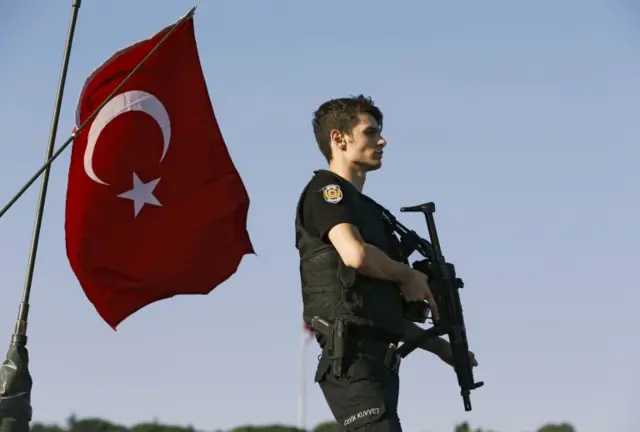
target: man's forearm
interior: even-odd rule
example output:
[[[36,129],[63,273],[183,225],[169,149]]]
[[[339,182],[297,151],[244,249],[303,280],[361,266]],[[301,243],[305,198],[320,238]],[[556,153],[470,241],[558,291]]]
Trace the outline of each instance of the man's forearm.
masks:
[[[376,247],[368,244],[364,244],[364,254],[362,262],[358,269],[358,272],[369,277],[400,283],[409,280],[413,275],[413,269],[406,264],[391,259],[382,251]]]
[[[448,344],[448,343],[445,339],[438,337],[432,338],[425,341],[420,344],[419,348],[437,355],[440,355]],[[407,320],[405,320],[405,326],[404,333],[402,337],[402,341],[405,342],[408,340],[417,338],[424,330],[419,326],[415,323]]]

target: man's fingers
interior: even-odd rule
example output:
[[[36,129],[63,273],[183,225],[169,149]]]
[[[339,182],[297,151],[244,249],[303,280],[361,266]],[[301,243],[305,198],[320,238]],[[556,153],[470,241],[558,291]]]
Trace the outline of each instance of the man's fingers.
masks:
[[[471,363],[473,367],[477,367],[478,365],[477,359],[476,359],[474,354],[471,352],[469,352],[469,355]]]
[[[423,299],[418,292],[413,291],[409,291],[405,296],[407,301],[419,301],[423,300]]]
[[[432,295],[429,295],[427,299],[430,309],[432,313],[432,317],[435,321],[439,320],[439,314],[437,305]]]
[[[438,309],[436,305],[435,304],[431,304],[431,308],[432,314],[434,320],[437,321],[440,319]]]

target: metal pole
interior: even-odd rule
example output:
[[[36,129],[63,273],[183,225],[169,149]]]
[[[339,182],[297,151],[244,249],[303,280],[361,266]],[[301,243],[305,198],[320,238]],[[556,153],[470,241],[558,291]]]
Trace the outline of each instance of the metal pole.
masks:
[[[27,342],[27,324],[29,308],[29,302],[35,265],[44,210],[49,179],[50,169],[48,165],[43,172],[33,231],[31,246],[28,261],[22,301],[20,305],[14,333],[12,339],[12,343],[25,346]],[[55,147],[55,143],[66,79],[71,51],[79,9],[81,5],[81,0],[73,0],[72,7],[72,13],[67,36],[61,71],[50,130],[49,142],[48,142],[45,161],[51,160]]]
[[[302,430],[306,430],[306,397],[305,374],[305,358],[307,341],[309,338],[306,329],[303,328],[301,342],[299,363],[299,381],[298,406],[298,415],[297,417],[298,429]]]

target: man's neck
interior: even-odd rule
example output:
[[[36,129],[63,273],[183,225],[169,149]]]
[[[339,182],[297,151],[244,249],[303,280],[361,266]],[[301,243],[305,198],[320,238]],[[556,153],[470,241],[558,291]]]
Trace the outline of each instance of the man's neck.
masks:
[[[340,164],[336,163],[329,163],[329,170],[334,173],[338,175],[348,181],[360,192],[362,192],[366,178],[366,172],[362,170],[352,166],[344,166]]]

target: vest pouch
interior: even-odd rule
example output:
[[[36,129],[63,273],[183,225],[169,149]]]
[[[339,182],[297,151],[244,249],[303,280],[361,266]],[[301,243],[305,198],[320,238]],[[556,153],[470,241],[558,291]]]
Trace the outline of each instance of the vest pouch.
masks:
[[[361,315],[364,303],[363,302],[362,294],[357,288],[358,274],[356,270],[347,266],[340,259],[337,272],[337,279],[339,283],[340,291],[336,293],[338,299],[339,298],[338,308],[341,316],[354,314]]]
[[[327,274],[333,275],[334,268],[337,268],[339,263],[342,263],[338,253],[332,246],[328,245],[323,247],[315,249],[301,256],[300,267],[301,276],[305,285],[310,287],[327,285]]]
[[[338,279],[343,287],[346,289],[352,288],[355,284],[356,280],[357,271],[354,269],[345,265],[342,260],[339,260],[338,267]]]
[[[302,286],[302,295],[304,308],[303,313],[303,319],[308,320],[314,316],[318,316],[331,321],[336,318],[336,304],[341,302],[340,283],[337,276],[341,260],[335,248],[329,245],[323,245],[302,254],[300,265],[300,271]]]

